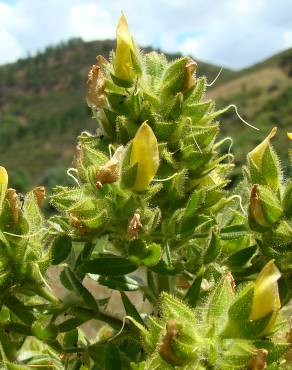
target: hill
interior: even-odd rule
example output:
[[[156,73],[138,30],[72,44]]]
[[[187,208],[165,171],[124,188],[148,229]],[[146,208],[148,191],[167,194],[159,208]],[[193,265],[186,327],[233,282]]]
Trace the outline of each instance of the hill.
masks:
[[[99,54],[108,57],[110,51],[115,48],[115,41],[111,40],[88,42],[84,42],[78,38],[54,47],[49,47],[43,52],[35,56],[20,60],[15,63],[0,67],[0,161],[9,171],[12,183],[11,185],[23,191],[36,184],[43,184],[50,187],[54,184],[64,182],[64,170],[70,166],[74,152],[74,145],[77,135],[83,130],[95,131],[97,122],[93,120],[85,102],[85,84],[88,71],[91,65],[95,63],[95,57]],[[220,68],[200,61],[199,68],[200,74],[205,74],[212,80]],[[167,55],[170,60],[180,56],[179,54]],[[226,78],[232,75],[232,71],[226,70]],[[144,49],[150,52],[150,47]]]
[[[88,70],[98,53],[108,58],[109,53],[115,46],[115,41],[110,40],[89,42],[84,42],[78,38],[48,49],[35,56],[20,60],[15,63],[0,67],[0,161],[9,171],[12,185],[21,191],[37,184],[43,184],[50,187],[57,183],[61,184],[64,180],[64,171],[71,164],[77,135],[83,130],[95,131],[97,123],[92,119],[85,102],[85,83]],[[231,103],[236,104],[244,118],[261,128],[260,132],[252,131],[238,120],[232,111],[227,112],[222,120],[223,131],[234,138],[233,150],[241,163],[248,150],[261,140],[270,127],[276,125],[284,129],[278,137],[276,145],[283,151],[288,144],[284,131],[291,128],[292,98],[292,50],[287,50],[247,69],[237,72],[225,69],[216,83],[210,90],[208,96],[216,99],[218,108]],[[198,75],[205,74],[210,82],[217,74],[220,67],[214,65],[198,61]],[[177,58],[179,54],[167,55],[169,59]]]

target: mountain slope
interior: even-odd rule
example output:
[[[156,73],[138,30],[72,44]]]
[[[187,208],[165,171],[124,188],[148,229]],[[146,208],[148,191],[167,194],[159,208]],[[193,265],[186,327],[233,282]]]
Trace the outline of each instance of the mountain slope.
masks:
[[[94,131],[97,126],[90,114],[85,102],[85,85],[88,69],[95,61],[95,55],[101,54],[108,58],[109,53],[115,46],[115,41],[110,40],[90,42],[75,39],[63,44],[49,48],[36,56],[21,60],[13,64],[0,67],[0,163],[9,170],[11,180],[10,185],[23,190],[37,184],[43,184],[50,187],[57,183],[61,184],[64,179],[64,171],[72,161],[77,135],[83,130]],[[263,138],[266,132],[274,125],[291,129],[292,97],[292,50],[287,50],[259,64],[238,72],[223,70],[219,80],[209,90],[208,96],[216,99],[218,108],[231,103],[236,104],[244,118],[262,129],[259,133],[241,124],[233,112],[229,112],[221,119],[223,132],[235,139],[233,149],[238,160],[242,162],[248,150]],[[198,61],[198,75],[205,74],[210,82],[217,75],[219,67]],[[288,145],[283,131],[275,143],[283,152]],[[171,60],[180,54],[168,55]]]

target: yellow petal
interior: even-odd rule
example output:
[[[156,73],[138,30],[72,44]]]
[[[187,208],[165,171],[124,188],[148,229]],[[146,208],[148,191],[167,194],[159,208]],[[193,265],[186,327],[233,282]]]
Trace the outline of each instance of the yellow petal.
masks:
[[[275,265],[273,259],[267,263],[259,274],[255,282],[254,292],[253,299],[252,308],[249,319],[252,320],[257,320],[267,315],[272,312],[275,314],[280,310],[281,305],[279,295],[277,281],[281,278],[281,273]],[[277,317],[272,317],[274,322]]]
[[[133,67],[131,52],[133,51],[133,43],[131,35],[129,31],[128,24],[126,19],[123,13],[122,13],[119,20],[117,27],[117,44],[115,60],[115,74],[118,78],[131,81],[134,78],[135,74]]]
[[[288,138],[291,140],[292,140],[292,133],[287,133]]]
[[[4,167],[0,166],[0,213],[1,213],[4,200],[6,195],[8,184],[8,175],[6,170]]]
[[[131,151],[130,162],[131,165],[138,164],[136,180],[132,190],[138,191],[142,191],[147,188],[154,177],[157,171],[159,164],[159,157],[157,140],[150,126],[145,122],[144,122],[137,131],[132,143],[132,147]]]
[[[2,185],[2,188],[5,188],[5,192],[6,191],[8,183],[8,175],[6,169],[4,167],[0,166],[0,185]]]
[[[277,127],[274,127],[266,138],[254,149],[248,154],[248,157],[251,158],[254,163],[258,166],[260,166],[263,154],[269,144],[271,139],[275,136],[277,131]]]

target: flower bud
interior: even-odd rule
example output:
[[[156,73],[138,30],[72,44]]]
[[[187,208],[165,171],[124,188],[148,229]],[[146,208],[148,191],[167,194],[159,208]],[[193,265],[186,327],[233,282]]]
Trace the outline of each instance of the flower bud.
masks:
[[[117,27],[116,34],[117,32],[117,44],[115,60],[115,76],[123,80],[132,81],[135,76],[135,73],[133,65],[132,56],[134,49],[132,38],[130,34],[126,18],[125,18],[124,14],[121,14]]]
[[[130,166],[137,164],[137,173],[135,181],[132,190],[137,191],[141,191],[146,190],[156,173],[159,166],[159,156],[157,140],[150,126],[145,122],[144,122],[137,131],[132,143],[130,158]]]
[[[174,366],[180,366],[185,365],[192,362],[196,359],[197,355],[195,349],[198,344],[195,339],[191,333],[191,329],[186,327],[181,323],[177,323],[176,320],[171,319],[166,322],[166,332],[160,344],[159,351],[159,355],[168,363]]]
[[[143,226],[141,222],[141,217],[139,213],[137,212],[135,212],[129,223],[128,228],[128,236],[131,238],[137,237],[139,233]]]
[[[11,188],[10,187],[7,191],[7,198],[10,204],[11,211],[12,217],[14,224],[17,224],[19,217],[20,208],[19,207],[19,202],[17,194],[15,189]]]
[[[287,133],[288,138],[291,140],[292,140],[292,133]]]
[[[252,188],[251,192],[250,201],[250,218],[256,223],[261,226],[267,229],[270,225],[266,222],[263,211],[260,198],[258,193],[257,186],[258,185],[254,185]]]
[[[251,159],[258,168],[260,168],[262,163],[262,158],[264,153],[266,149],[270,143],[270,140],[275,136],[277,131],[277,127],[274,127],[266,138],[254,149],[248,154],[248,159]]]
[[[271,313],[272,313],[271,317],[268,324],[265,328],[262,334],[269,333],[273,326],[276,320],[279,311],[281,307],[277,281],[281,278],[281,273],[275,265],[274,260],[270,260],[264,267],[259,274],[255,282],[252,305],[251,311],[249,316],[249,320],[258,320],[262,318]]]
[[[272,191],[266,187],[262,186],[254,185],[251,191],[250,203],[249,212],[249,220],[250,226],[253,230],[261,232],[267,230],[277,222],[278,222],[283,212],[279,201]]]
[[[185,66],[185,77],[182,91],[183,93],[184,94],[191,90],[195,85],[196,81],[194,77],[194,73],[195,73],[197,67],[197,63],[190,58],[189,58],[187,63]]]
[[[247,156],[250,179],[252,183],[258,183],[262,185],[267,185],[274,190],[278,190],[280,185],[281,175],[281,169],[279,160],[277,155],[274,150],[270,144],[270,140],[274,137],[277,131],[277,127],[274,127],[266,138],[253,150]]]
[[[40,207],[42,207],[44,202],[46,193],[45,188],[44,186],[39,186],[35,188],[34,187],[33,192],[35,197],[38,205]]]

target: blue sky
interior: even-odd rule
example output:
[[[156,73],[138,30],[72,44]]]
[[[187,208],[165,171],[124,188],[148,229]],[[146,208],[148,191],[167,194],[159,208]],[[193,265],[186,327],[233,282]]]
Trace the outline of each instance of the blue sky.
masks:
[[[191,55],[195,58],[236,69],[248,66],[286,48],[292,47],[292,0],[0,0],[0,64],[11,62],[30,53],[33,54],[50,44],[54,44],[72,37],[81,37],[85,40],[115,38],[115,26],[121,9],[126,13],[132,34],[140,45],[151,45],[172,52],[178,51]]]

